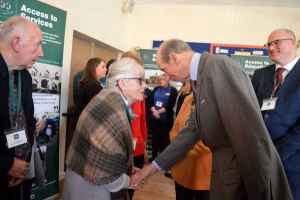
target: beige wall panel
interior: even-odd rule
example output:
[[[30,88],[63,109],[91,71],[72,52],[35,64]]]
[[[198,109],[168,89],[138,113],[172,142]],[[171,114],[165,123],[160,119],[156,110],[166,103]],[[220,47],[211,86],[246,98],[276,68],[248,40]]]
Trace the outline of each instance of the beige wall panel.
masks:
[[[73,79],[75,74],[83,69],[84,69],[85,65],[87,61],[91,56],[92,48],[92,46],[90,42],[80,38],[78,38],[74,36],[73,40],[72,53],[71,62],[71,66],[69,86],[69,102],[68,107],[74,105],[73,96],[73,89],[72,91],[73,85]]]
[[[171,38],[179,38],[187,41],[196,42],[222,43],[239,44],[261,45],[265,43],[268,35],[273,29],[284,27],[293,29],[300,38],[300,8],[273,7],[269,6],[250,6],[196,5],[142,5],[136,6],[132,14],[128,16],[127,46],[131,46],[135,45],[144,48],[152,48],[152,40],[163,40]]]
[[[117,56],[119,51],[118,51],[111,49],[96,45],[94,48],[94,55],[99,57],[105,60],[105,61],[109,61],[110,59],[118,57]]]

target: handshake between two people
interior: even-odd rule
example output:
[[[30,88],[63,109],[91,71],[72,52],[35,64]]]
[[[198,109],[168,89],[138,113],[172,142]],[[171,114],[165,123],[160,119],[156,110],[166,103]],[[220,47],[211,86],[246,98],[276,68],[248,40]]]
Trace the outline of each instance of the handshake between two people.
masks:
[[[134,168],[133,173],[130,178],[130,181],[129,188],[133,189],[137,189],[144,184],[147,179],[148,178],[156,172],[158,171],[158,168],[154,166],[155,165],[151,163],[149,164],[144,166],[142,169]]]
[[[125,188],[132,189],[139,189],[145,182],[147,178],[148,178],[156,172],[159,170],[152,164],[147,164],[149,165],[144,165],[144,167],[142,169],[134,167],[133,168],[130,177],[126,174],[122,174],[118,179],[104,186],[111,192],[117,192],[123,189],[127,189]]]

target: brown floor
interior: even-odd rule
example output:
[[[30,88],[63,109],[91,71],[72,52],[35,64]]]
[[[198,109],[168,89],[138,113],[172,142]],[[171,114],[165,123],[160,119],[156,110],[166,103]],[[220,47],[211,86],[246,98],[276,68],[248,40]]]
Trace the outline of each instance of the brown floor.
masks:
[[[143,186],[143,187],[135,192],[133,200],[175,200],[175,195],[174,182],[172,179],[165,177],[162,173],[158,173],[153,176],[149,178]]]

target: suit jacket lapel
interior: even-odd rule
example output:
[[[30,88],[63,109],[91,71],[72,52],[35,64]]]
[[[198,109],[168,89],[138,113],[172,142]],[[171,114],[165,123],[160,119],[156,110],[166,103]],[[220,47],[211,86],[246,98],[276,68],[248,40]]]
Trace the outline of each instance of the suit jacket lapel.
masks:
[[[201,110],[201,102],[205,101],[202,95],[205,89],[205,83],[203,83],[204,79],[203,78],[203,73],[205,73],[205,67],[207,67],[207,61],[209,57],[209,54],[205,53],[203,54],[202,54],[198,65],[197,82],[197,84],[193,90],[194,95],[195,107],[195,113],[194,118],[196,127],[200,130],[199,132],[202,136],[202,137],[205,142],[205,137],[202,132],[202,128],[203,128],[201,125],[200,112],[203,112],[203,110]]]
[[[296,89],[299,87],[300,79],[300,59],[299,59],[291,71],[289,72],[282,85],[278,92],[278,96],[284,96],[291,93]]]
[[[266,91],[266,95],[267,93],[269,98],[271,96],[274,84],[274,80],[275,74],[276,65],[274,64],[269,68],[265,71],[265,74],[267,75],[263,76],[263,80],[262,81],[264,82],[263,87],[265,88],[262,88]]]
[[[201,74],[202,74],[206,65],[205,65],[207,61],[209,54],[207,53],[203,53],[205,54],[202,54],[198,65],[197,80],[197,84],[194,90],[195,96],[198,96],[200,91],[200,89],[199,88],[203,86],[202,83],[203,79],[201,78]]]

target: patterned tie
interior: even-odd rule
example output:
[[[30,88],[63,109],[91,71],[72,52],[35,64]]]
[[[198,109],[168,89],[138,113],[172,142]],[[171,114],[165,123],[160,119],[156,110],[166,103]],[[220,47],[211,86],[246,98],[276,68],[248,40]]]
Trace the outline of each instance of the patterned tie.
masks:
[[[281,67],[280,67],[276,70],[275,77],[275,82],[273,87],[273,91],[272,93],[274,97],[274,95],[278,90],[281,85],[282,85],[283,81],[283,73],[285,70],[285,68]]]

